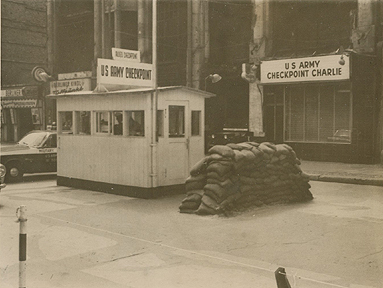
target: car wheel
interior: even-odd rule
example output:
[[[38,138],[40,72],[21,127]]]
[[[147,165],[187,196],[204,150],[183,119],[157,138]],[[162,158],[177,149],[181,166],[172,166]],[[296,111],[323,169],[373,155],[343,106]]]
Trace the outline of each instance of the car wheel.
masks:
[[[21,181],[24,173],[23,172],[20,163],[16,162],[12,162],[8,164],[7,163],[6,168],[7,168],[6,179],[10,182],[16,182]]]

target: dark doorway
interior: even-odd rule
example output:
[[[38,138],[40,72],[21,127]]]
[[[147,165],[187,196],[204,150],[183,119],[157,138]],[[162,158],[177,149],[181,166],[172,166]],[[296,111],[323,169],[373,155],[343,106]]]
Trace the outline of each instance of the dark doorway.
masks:
[[[34,129],[32,122],[32,118],[31,109],[18,109],[18,119],[19,123],[18,124],[19,130],[18,135],[20,140],[26,133],[27,133]]]
[[[284,119],[283,87],[264,87],[264,125],[266,140],[270,142],[277,143],[283,143]]]

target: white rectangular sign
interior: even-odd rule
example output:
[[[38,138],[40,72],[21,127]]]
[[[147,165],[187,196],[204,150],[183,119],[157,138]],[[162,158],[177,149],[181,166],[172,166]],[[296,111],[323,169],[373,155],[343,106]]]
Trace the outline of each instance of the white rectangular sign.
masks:
[[[68,73],[58,74],[58,80],[66,80],[73,79],[84,78],[88,78],[92,77],[92,71],[81,71],[79,72],[74,72]]]
[[[327,56],[323,56],[302,58],[264,61],[261,64],[261,84],[276,83],[304,82],[307,81],[324,81],[345,80],[350,79],[350,65],[349,56],[343,55],[331,55]]]
[[[17,97],[24,96],[23,89],[24,88],[18,88],[16,89],[11,89],[1,90],[1,96],[4,97]]]
[[[130,87],[152,87],[152,64],[113,60],[109,59],[100,59],[99,57],[97,68],[97,84],[104,85],[116,85]]]
[[[131,50],[116,48],[112,48],[112,56],[114,60],[124,60],[134,62],[141,62],[140,55],[140,51]]]
[[[51,81],[50,84],[50,94],[58,95],[72,92],[81,91],[90,91],[91,89],[91,79],[89,78],[84,78],[82,79],[61,80],[55,81]]]

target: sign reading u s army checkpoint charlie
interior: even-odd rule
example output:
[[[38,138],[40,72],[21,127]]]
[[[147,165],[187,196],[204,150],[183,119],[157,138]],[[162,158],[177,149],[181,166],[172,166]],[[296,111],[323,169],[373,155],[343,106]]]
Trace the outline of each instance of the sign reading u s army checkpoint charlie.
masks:
[[[350,78],[350,64],[349,57],[345,55],[328,55],[330,56],[325,56],[302,58],[265,61],[261,63],[261,84],[276,83],[304,82],[309,81],[323,81],[346,80]],[[342,58],[341,64],[340,65],[341,56]]]

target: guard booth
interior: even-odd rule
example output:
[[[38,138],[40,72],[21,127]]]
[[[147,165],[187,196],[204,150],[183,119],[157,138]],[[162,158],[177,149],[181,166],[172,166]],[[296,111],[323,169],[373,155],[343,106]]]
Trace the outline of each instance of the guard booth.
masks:
[[[177,191],[183,193],[183,185],[189,174],[190,168],[197,162],[204,157],[204,144],[205,98],[214,96],[214,94],[186,87],[176,86],[177,87],[145,88],[107,92],[76,92],[49,96],[57,100],[58,154],[57,181],[58,185],[87,189],[142,198],[150,198]],[[152,107],[157,107],[157,113],[153,113]],[[153,127],[155,122],[157,127]]]

